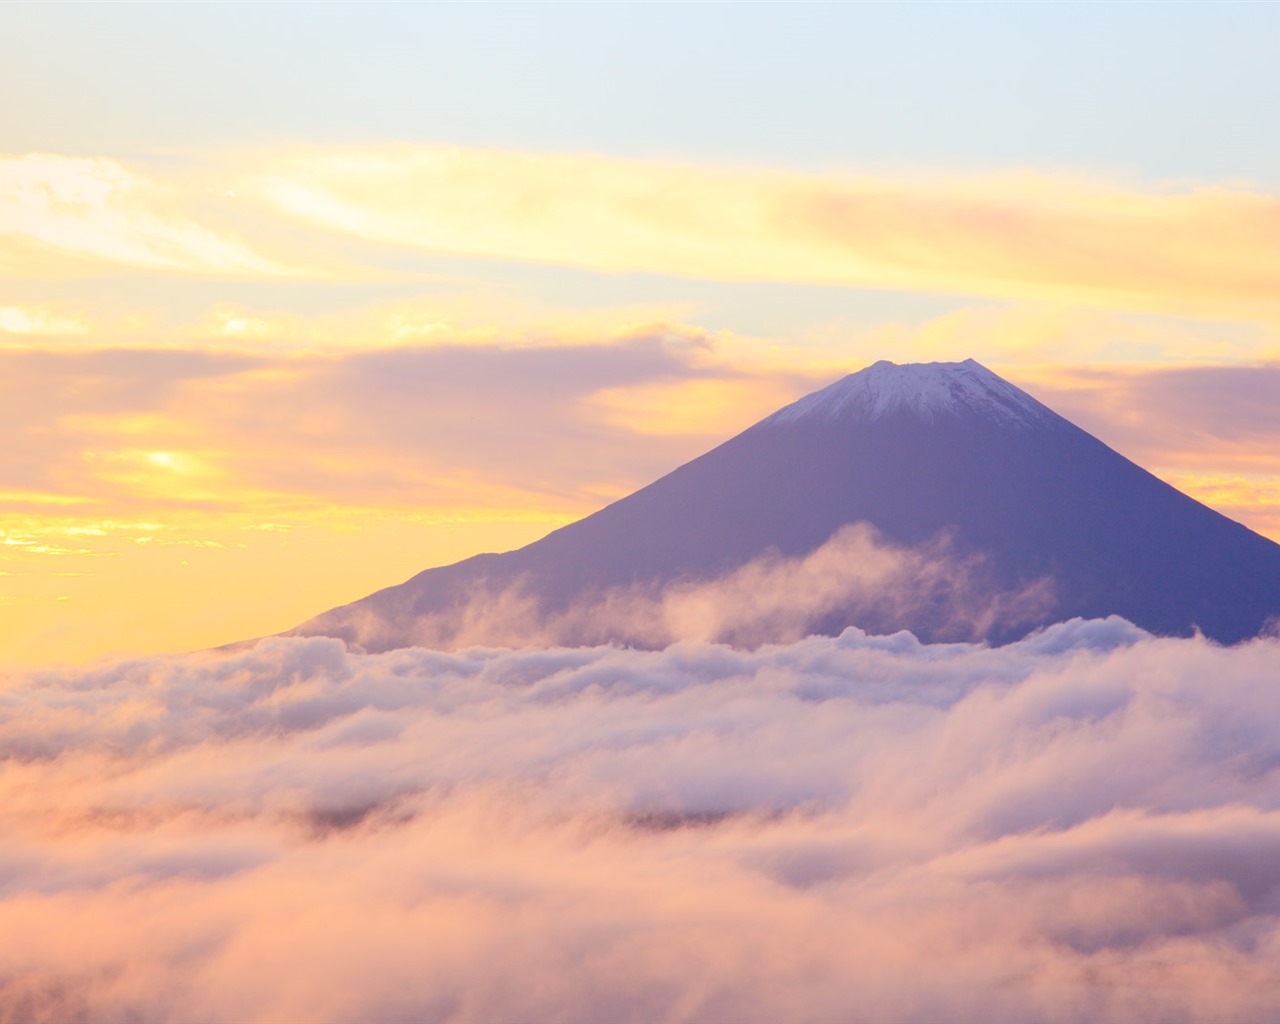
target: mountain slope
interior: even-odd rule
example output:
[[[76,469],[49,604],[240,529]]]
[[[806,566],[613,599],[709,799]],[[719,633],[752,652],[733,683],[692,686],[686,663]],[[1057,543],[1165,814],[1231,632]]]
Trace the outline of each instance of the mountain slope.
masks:
[[[851,523],[869,524],[876,531],[842,547],[829,572],[854,577],[886,558],[912,569],[886,575],[879,595],[863,586],[811,608],[804,631],[835,632],[850,624],[876,631],[910,629],[925,640],[971,639],[1007,640],[1055,620],[1118,614],[1155,633],[1185,635],[1196,629],[1227,643],[1254,635],[1280,610],[1280,547],[1166,485],[974,361],[899,366],[883,361],[796,402],[632,495],[519,550],[438,568],[304,623],[293,633],[332,635],[375,651],[415,643],[447,647],[470,643],[646,641],[636,622],[671,612],[671,600],[728,575],[743,586],[809,578],[809,590],[830,583],[807,561],[809,577],[774,570],[832,550],[829,542]],[[729,629],[725,637],[759,642],[775,639],[766,615],[748,636]],[[743,576],[744,567],[763,557],[768,573]],[[985,602],[1010,614],[970,614]],[[739,586],[737,601],[756,601]],[[924,575],[925,561],[942,568]]]

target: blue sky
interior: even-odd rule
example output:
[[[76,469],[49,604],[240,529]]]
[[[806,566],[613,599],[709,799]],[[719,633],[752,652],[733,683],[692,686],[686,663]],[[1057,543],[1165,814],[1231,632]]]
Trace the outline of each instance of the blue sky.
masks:
[[[489,147],[662,156],[824,168],[1081,166],[1152,179],[1195,177],[1275,182],[1280,175],[1280,152],[1269,129],[1280,117],[1275,68],[1280,6],[1262,3],[790,4],[753,3],[399,4],[18,4],[0,12],[0,88],[11,98],[0,115],[0,135],[9,151],[112,152],[308,140],[343,141],[395,138]]]

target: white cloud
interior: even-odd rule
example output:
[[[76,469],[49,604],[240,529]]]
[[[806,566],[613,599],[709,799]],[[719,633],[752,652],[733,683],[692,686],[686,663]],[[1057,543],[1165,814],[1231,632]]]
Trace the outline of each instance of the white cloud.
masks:
[[[694,642],[645,653],[617,648],[351,654],[331,639],[274,640],[242,653],[133,661],[25,676],[0,693],[0,931],[23,939],[0,947],[0,1016],[7,1019],[432,1020],[1222,1020],[1269,1019],[1280,1009],[1273,968],[1280,950],[1280,706],[1274,638],[1226,650],[1199,639],[1156,639],[1117,619],[1066,624],[1007,647],[919,644],[911,636],[814,638],[752,652]]]
[[[0,157],[0,267],[17,276],[64,277],[111,265],[157,270],[253,276],[286,274],[288,269],[257,253],[233,235],[200,222],[186,210],[191,201],[178,186],[144,175],[108,158],[88,159],[49,154],[35,154],[19,157]]]
[[[1051,578],[1040,578],[1013,589],[1001,587],[984,556],[958,553],[945,533],[911,549],[888,542],[868,523],[847,524],[809,554],[787,557],[772,549],[717,578],[614,587],[577,596],[566,608],[549,607],[523,577],[500,587],[478,579],[465,602],[429,613],[406,599],[338,608],[319,617],[320,631],[343,638],[363,649],[381,650],[410,643],[449,649],[478,645],[515,647],[617,641],[645,647],[661,647],[684,639],[749,645],[796,640],[813,633],[831,632],[830,620],[855,621],[868,628],[893,628],[892,624],[912,620],[919,632],[946,639],[993,637],[1043,619],[1056,602]]]
[[[728,280],[795,281],[946,292],[1220,316],[1269,317],[1274,309],[1275,276],[1270,263],[1273,241],[1261,226],[1276,214],[1277,196],[1240,187],[1148,186],[1019,170],[964,176],[813,174],[586,155],[493,151],[426,144],[335,149],[314,148],[275,155],[245,168],[241,191],[282,216],[322,230],[412,249],[523,261],[559,263],[610,272],[653,272]]]
[[[89,324],[80,317],[63,315],[43,307],[21,306],[0,306],[0,333],[24,335],[80,335],[88,332]]]

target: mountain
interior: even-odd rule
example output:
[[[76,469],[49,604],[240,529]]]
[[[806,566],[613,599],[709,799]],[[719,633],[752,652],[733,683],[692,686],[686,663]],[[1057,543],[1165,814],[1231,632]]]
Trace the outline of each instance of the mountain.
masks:
[[[760,644],[855,625],[876,633],[908,629],[925,641],[984,639],[1000,643],[1066,618],[1119,615],[1156,634],[1187,635],[1197,630],[1229,643],[1258,634],[1280,611],[1280,546],[1175,490],[971,359],[964,362],[897,365],[884,360],[797,401],[646,487],[525,547],[427,570],[407,581],[311,619],[290,634],[335,636],[369,651],[398,647],[617,642],[654,645],[687,636]]]

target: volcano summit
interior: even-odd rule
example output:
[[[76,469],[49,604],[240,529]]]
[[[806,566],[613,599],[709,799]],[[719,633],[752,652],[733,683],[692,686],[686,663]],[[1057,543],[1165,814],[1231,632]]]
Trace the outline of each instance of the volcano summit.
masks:
[[[684,636],[758,644],[857,626],[872,632],[911,631],[925,641],[985,639],[1001,643],[1065,618],[1119,615],[1156,634],[1187,635],[1196,630],[1225,643],[1258,635],[1280,612],[1280,546],[1175,490],[973,360],[898,366],[884,360],[799,400],[646,487],[523,548],[436,568],[306,622],[290,635],[330,635],[370,651],[412,645],[436,647],[617,642],[656,646]]]

